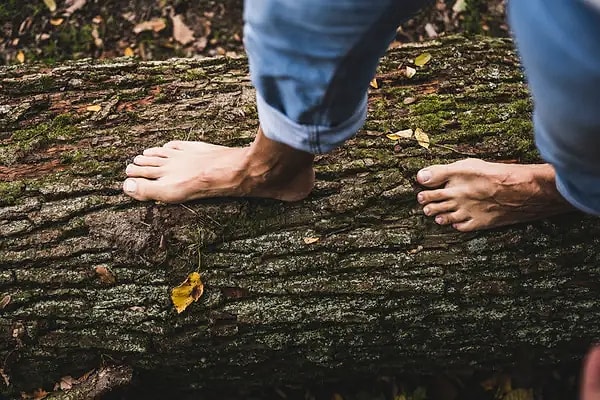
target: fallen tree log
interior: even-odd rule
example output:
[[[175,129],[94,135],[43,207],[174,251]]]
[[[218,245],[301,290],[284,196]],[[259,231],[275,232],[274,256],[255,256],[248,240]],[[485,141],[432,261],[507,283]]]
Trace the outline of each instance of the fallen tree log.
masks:
[[[369,102],[369,120],[357,137],[335,152],[316,158],[317,184],[313,194],[305,201],[287,204],[274,201],[217,199],[180,205],[135,202],[120,192],[126,161],[145,148],[173,139],[203,140],[231,146],[250,143],[257,127],[257,114],[245,59],[172,60],[167,62],[138,62],[131,59],[96,63],[82,61],[55,67],[33,66],[0,68],[0,359],[9,387],[0,382],[0,394],[51,386],[63,375],[75,376],[109,361],[131,366],[136,371],[186,387],[238,383],[245,385],[294,382],[392,370],[430,371],[436,368],[483,366],[491,368],[513,363],[516,351],[544,364],[576,359],[600,331],[597,295],[600,258],[600,223],[575,213],[563,218],[473,234],[461,234],[439,226],[423,216],[416,202],[415,171],[428,164],[455,160],[471,155],[487,159],[528,162],[538,159],[531,140],[530,101],[512,44],[504,40],[450,40],[392,50],[382,62]],[[169,293],[193,271],[199,271],[205,284],[205,294],[180,315],[175,312]],[[411,140],[391,141],[385,134],[408,128],[422,128],[433,142],[428,150]],[[407,79],[404,66],[425,50],[432,60]]]

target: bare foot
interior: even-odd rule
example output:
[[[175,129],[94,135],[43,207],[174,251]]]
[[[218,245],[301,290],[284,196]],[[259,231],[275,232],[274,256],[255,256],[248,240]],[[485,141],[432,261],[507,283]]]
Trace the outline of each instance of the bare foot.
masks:
[[[143,154],[135,157],[133,163],[126,167],[127,178],[123,185],[124,192],[137,200],[156,200],[168,203],[178,203],[201,198],[232,196],[262,197],[288,201],[296,201],[304,198],[311,192],[314,182],[314,172],[312,168],[313,156],[268,139],[260,132],[251,147],[233,148],[200,142],[172,141],[163,146],[146,149]]]
[[[425,186],[439,189],[422,191],[417,196],[418,202],[424,206],[424,213],[429,216],[435,216],[435,222],[441,225],[451,225],[456,229],[463,232],[486,229],[533,220],[573,210],[556,189],[554,168],[549,164],[531,165],[516,165],[486,162],[478,159],[466,159],[446,165],[435,165],[419,170],[416,181]]]

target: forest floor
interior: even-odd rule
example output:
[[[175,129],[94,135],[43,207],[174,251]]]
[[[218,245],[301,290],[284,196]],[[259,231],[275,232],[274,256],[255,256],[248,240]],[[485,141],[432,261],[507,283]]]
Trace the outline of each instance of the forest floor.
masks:
[[[106,59],[127,56],[145,60],[166,59],[172,57],[207,57],[219,55],[234,55],[243,52],[242,17],[242,0],[0,0],[0,65],[40,62],[49,64],[60,61],[82,58]],[[406,373],[381,375],[376,372],[372,376],[329,384],[316,383],[305,387],[267,387],[251,392],[241,392],[233,388],[229,393],[179,393],[173,388],[165,388],[167,394],[157,395],[154,387],[150,393],[141,382],[109,396],[110,400],[152,399],[157,398],[206,399],[305,400],[557,400],[576,398],[578,366],[568,366],[540,371],[529,364],[522,364],[508,371],[465,371],[427,376],[412,376]],[[504,36],[510,35],[505,20],[505,2],[501,0],[439,0],[399,28],[393,46],[408,42],[421,41],[459,32]],[[23,394],[23,398],[44,398],[43,391],[34,394]]]

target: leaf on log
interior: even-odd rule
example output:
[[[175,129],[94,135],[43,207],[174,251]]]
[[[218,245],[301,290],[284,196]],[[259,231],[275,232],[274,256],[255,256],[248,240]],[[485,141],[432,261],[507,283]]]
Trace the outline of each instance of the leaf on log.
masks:
[[[406,77],[408,78],[412,78],[416,73],[416,69],[415,69],[411,67],[407,66],[405,72]]]
[[[421,67],[431,60],[431,54],[429,53],[423,53],[421,54],[415,58],[414,63],[416,66]]]
[[[411,139],[413,135],[413,130],[411,129],[405,129],[407,130],[403,130],[390,134],[388,134],[385,136],[391,140],[398,140],[402,138],[407,139]]]
[[[419,145],[427,149],[429,148],[430,142],[429,136],[422,130],[422,129],[418,128],[415,131],[415,137],[417,140]]]
[[[192,272],[182,284],[172,289],[171,298],[174,305],[178,313],[183,312],[192,302],[196,302],[203,294],[203,284],[201,281],[199,272]]]
[[[307,237],[303,239],[303,240],[305,244],[310,244],[318,242],[320,239],[317,237]]]

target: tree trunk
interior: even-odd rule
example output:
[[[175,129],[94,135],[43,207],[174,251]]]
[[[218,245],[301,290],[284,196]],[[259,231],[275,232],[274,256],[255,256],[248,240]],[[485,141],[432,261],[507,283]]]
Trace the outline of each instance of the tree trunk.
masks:
[[[136,202],[120,193],[126,162],[145,148],[173,139],[201,140],[228,145],[248,145],[258,125],[253,93],[245,59],[172,60],[167,62],[139,62],[129,59],[97,63],[82,61],[55,67],[33,66],[0,68],[0,360],[11,387],[0,386],[3,393],[51,385],[64,375],[76,375],[107,362],[129,365],[135,370],[186,387],[238,383],[245,385],[296,382],[394,370],[431,371],[436,368],[496,367],[513,363],[516,351],[545,364],[576,359],[600,331],[598,295],[600,224],[575,213],[559,219],[472,234],[461,234],[437,225],[422,215],[416,201],[415,171],[424,166],[471,156],[497,160],[527,162],[538,159],[531,140],[530,101],[512,44],[503,40],[452,38],[393,50],[382,61],[369,104],[369,120],[358,135],[332,154],[316,157],[317,186],[308,200],[291,204],[274,201],[220,199],[177,205]],[[199,271],[205,284],[205,294],[180,315],[175,312],[169,293],[193,271]],[[412,140],[391,141],[385,134],[408,128],[421,128],[432,138],[429,150]],[[433,58],[410,79],[405,76],[404,67],[426,50]]]

